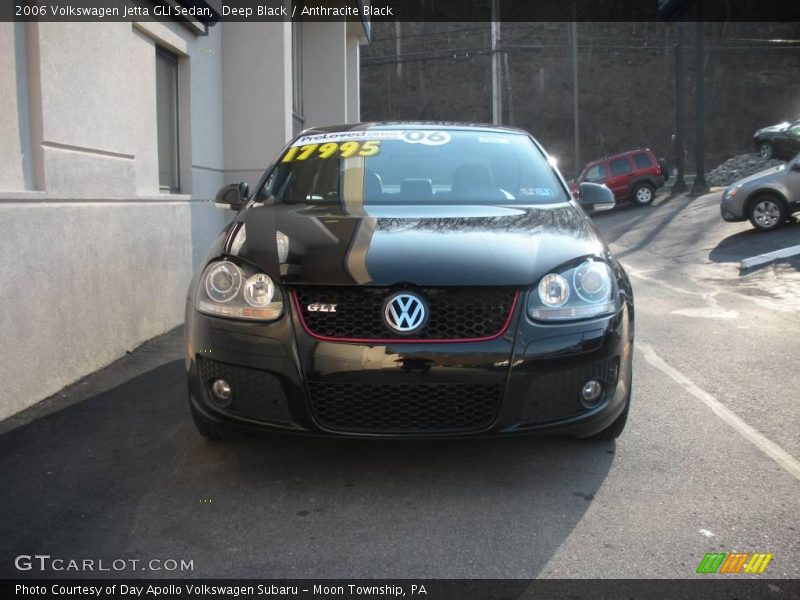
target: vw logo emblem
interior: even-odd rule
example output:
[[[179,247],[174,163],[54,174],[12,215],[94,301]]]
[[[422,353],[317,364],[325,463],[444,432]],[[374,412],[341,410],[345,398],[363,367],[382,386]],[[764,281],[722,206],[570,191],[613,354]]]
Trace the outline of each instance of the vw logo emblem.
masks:
[[[384,319],[388,327],[397,333],[402,334],[408,334],[420,328],[426,322],[428,314],[427,308],[423,300],[415,294],[405,292],[395,294],[389,297],[384,306]]]

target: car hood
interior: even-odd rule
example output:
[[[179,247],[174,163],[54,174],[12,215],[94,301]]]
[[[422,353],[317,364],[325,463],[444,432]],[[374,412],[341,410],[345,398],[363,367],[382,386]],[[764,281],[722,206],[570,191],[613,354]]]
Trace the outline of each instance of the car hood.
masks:
[[[781,164],[758,172],[749,176],[737,180],[728,187],[733,187],[741,185],[762,184],[774,180],[782,178],[785,174],[786,168],[786,164]]]
[[[239,256],[285,284],[348,284],[388,286],[403,283],[425,286],[471,285],[526,286],[533,284],[545,273],[573,259],[587,255],[602,256],[608,251],[588,217],[571,203],[529,207],[469,206],[375,206],[344,210],[335,206],[314,207],[294,205],[253,206],[240,215],[246,232],[228,253]]]

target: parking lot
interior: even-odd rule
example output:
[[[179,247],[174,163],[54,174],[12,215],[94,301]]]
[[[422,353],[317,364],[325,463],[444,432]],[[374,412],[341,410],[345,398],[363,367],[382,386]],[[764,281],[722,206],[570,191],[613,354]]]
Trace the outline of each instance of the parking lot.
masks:
[[[35,553],[67,558],[193,560],[190,577],[614,577],[691,577],[706,552],[773,552],[768,574],[773,577],[800,578],[800,415],[794,378],[800,342],[800,261],[787,261],[740,274],[740,259],[797,243],[800,223],[761,235],[745,224],[725,224],[718,218],[719,191],[696,199],[658,197],[653,207],[621,207],[594,219],[631,276],[636,296],[636,345],[633,403],[627,429],[616,443],[532,438],[446,442],[375,442],[275,436],[220,444],[209,443],[195,433],[186,405],[180,329],[156,339],[107,368],[0,424],[0,480],[7,483],[0,500],[0,569],[5,577],[26,576],[14,568],[14,556]],[[110,575],[160,577],[176,573],[121,571]]]

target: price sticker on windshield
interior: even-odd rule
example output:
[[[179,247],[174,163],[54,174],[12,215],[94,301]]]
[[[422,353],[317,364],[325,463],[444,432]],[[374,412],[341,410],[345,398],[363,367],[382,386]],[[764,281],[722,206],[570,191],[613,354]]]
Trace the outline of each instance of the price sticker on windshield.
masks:
[[[337,142],[313,143],[300,146],[293,146],[288,149],[281,160],[282,163],[286,163],[317,159],[364,157],[377,156],[380,152],[381,141],[377,140],[358,141],[350,140],[351,141]]]

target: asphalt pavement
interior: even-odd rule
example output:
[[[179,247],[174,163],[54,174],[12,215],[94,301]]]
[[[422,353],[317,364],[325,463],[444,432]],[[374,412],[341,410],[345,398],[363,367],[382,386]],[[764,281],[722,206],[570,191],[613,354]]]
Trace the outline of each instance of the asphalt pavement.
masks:
[[[800,410],[795,380],[800,349],[800,262],[787,261],[740,274],[740,258],[799,243],[800,224],[766,234],[751,232],[749,224],[725,224],[718,218],[719,193],[696,199],[659,197],[653,207],[621,207],[594,219],[630,273],[636,297],[636,344],[633,403],[627,429],[615,443],[546,438],[437,442],[377,442],[277,436],[213,444],[195,434],[186,405],[180,329],[151,341],[126,357],[0,425],[0,577],[90,576],[94,573],[17,571],[14,557],[37,554],[69,559],[191,560],[193,569],[181,572],[126,570],[98,575],[129,577],[478,577],[691,578],[706,552],[768,552],[774,555],[765,577],[800,578],[800,461]]]

